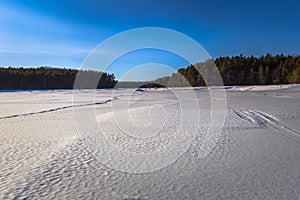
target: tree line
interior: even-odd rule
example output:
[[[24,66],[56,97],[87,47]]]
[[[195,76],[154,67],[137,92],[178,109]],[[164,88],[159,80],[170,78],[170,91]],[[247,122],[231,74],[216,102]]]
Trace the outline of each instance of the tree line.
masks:
[[[139,83],[139,87],[177,87],[188,86],[197,87],[206,85],[205,80],[209,79],[212,82],[217,79],[213,70],[219,70],[224,85],[255,85],[278,84],[287,84],[300,83],[300,56],[286,56],[282,54],[276,55],[267,54],[259,57],[249,56],[247,57],[242,55],[229,57],[220,57],[213,60],[209,60],[191,65],[185,68],[181,68],[170,76],[162,77],[150,82]],[[0,89],[11,90],[40,89],[72,89],[76,80],[75,88],[112,88],[116,86],[117,82],[114,75],[103,72],[88,70],[65,69],[45,67],[35,68],[15,68],[10,67],[6,68],[0,68]],[[124,83],[120,82],[118,87],[125,87],[136,86],[135,82]],[[221,84],[216,82],[215,85]],[[212,67],[217,65],[217,68]]]
[[[206,85],[204,81],[203,77],[214,80],[212,66],[216,66],[220,73],[224,83],[224,85],[255,85],[278,84],[287,84],[300,83],[300,56],[292,56],[290,55],[286,56],[282,54],[273,56],[270,53],[259,57],[250,56],[245,58],[242,54],[238,56],[228,57],[220,57],[213,60],[209,60],[191,65],[186,68],[181,68],[170,76],[168,76],[156,79],[154,82],[168,87],[179,86],[192,86],[194,87]],[[199,71],[201,71],[201,76],[199,72]]]
[[[0,68],[0,89],[11,90],[17,90],[40,89],[73,89],[75,79],[80,80],[80,88],[113,88],[117,82],[115,78],[114,74],[110,74],[103,72],[88,70],[65,69],[57,68],[42,67],[38,68],[15,68],[10,67],[6,68]],[[98,83],[97,85],[87,84],[91,80],[97,80],[92,83]]]

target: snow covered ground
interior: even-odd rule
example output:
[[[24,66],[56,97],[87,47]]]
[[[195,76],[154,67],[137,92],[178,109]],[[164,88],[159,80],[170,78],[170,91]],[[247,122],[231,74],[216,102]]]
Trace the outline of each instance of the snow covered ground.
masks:
[[[226,112],[222,112],[222,108],[215,107],[217,115],[225,114],[225,122],[223,127],[222,119],[217,117],[211,118],[212,101],[206,88],[178,88],[173,90],[161,89],[148,89],[136,91],[128,89],[91,91],[87,90],[79,91],[63,90],[59,91],[11,92],[0,93],[0,199],[212,199],[300,199],[300,85],[295,85],[277,86],[226,87]],[[223,128],[219,134],[209,133],[211,125]],[[145,158],[153,152],[159,152],[150,159]],[[115,144],[114,150],[106,142]],[[116,157],[117,150],[125,150]],[[135,155],[142,155],[135,160]],[[141,166],[141,160],[146,160]]]

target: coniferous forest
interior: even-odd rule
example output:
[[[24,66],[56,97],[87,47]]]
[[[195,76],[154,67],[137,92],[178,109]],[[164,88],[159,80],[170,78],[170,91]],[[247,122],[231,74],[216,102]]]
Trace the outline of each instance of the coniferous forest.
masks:
[[[110,88],[114,87],[117,82],[115,78],[114,74],[109,74],[104,72],[100,72],[88,70],[63,69],[57,68],[42,67],[38,68],[0,68],[0,89],[9,90],[16,90],[39,89],[72,89],[74,84],[75,78],[81,79],[80,77],[91,79],[95,78],[100,79],[98,83],[97,88]],[[84,84],[82,88],[93,88]]]
[[[252,56],[246,57],[242,55],[230,57],[221,57],[192,65],[185,68],[181,68],[175,73],[170,76],[159,78],[155,80],[150,84],[146,81],[147,87],[156,87],[159,85],[169,87],[191,86],[195,87],[200,86],[206,86],[202,76],[209,77],[212,73],[210,65],[216,65],[220,72],[224,85],[259,85],[282,84],[287,84],[300,83],[300,56],[286,56],[282,54],[273,56],[271,54],[267,54],[259,57]],[[117,83],[114,74],[89,70],[83,71],[84,70],[53,68],[46,67],[34,68],[9,68],[0,68],[0,89],[11,90],[40,89],[72,89],[76,77],[83,77],[82,80],[91,79],[96,80],[100,79],[96,88],[113,88]],[[82,88],[92,88],[88,83]],[[199,72],[201,70],[201,76]]]
[[[208,77],[213,74],[211,71],[211,66],[215,64],[219,70],[224,83],[224,85],[260,85],[283,84],[289,84],[300,83],[300,56],[286,56],[282,54],[273,56],[271,54],[267,54],[258,58],[253,56],[247,57],[243,56],[243,55],[231,57],[220,57],[214,60],[208,60],[204,62],[189,66],[186,68],[182,68],[172,75],[156,79],[154,82],[169,87],[176,86],[189,85],[194,87],[201,86],[205,86],[202,76],[206,76]],[[201,76],[198,71],[201,71]]]

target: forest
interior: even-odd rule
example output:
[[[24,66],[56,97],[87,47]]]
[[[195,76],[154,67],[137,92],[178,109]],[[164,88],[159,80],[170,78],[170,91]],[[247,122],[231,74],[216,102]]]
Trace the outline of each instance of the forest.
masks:
[[[84,84],[84,80],[96,80],[100,79],[98,83],[97,88],[112,88],[117,84],[114,74],[108,74],[108,73],[89,70],[63,69],[59,68],[42,67],[36,68],[15,68],[9,67],[7,68],[0,68],[0,89],[5,90],[15,90],[54,89],[73,89],[75,78],[83,83],[81,88],[96,88],[93,84]]]
[[[300,56],[292,56],[290,55],[286,56],[282,54],[273,56],[270,53],[259,57],[250,56],[246,57],[242,55],[230,57],[221,57],[192,65],[185,68],[178,69],[178,71],[170,76],[168,76],[156,79],[154,82],[168,87],[183,86],[192,86],[194,87],[206,85],[202,76],[206,76],[213,79],[212,74],[212,65],[216,65],[220,73],[224,83],[224,85],[259,85],[282,84],[289,84],[300,83]],[[199,71],[201,71],[201,76],[199,72]]]
[[[176,87],[193,86],[191,87],[205,86],[206,84],[203,77],[207,78],[214,79],[213,75],[212,66],[217,66],[223,80],[224,85],[259,85],[282,84],[289,84],[300,83],[300,56],[294,56],[290,55],[286,56],[282,54],[276,55],[267,54],[259,57],[250,56],[246,57],[241,54],[240,56],[224,57],[220,57],[213,60],[209,60],[191,65],[185,68],[181,68],[170,76],[162,77],[150,82],[123,82],[118,83],[117,87],[130,87],[138,85],[138,87]],[[81,81],[76,84],[81,88],[112,88],[116,86],[117,82],[114,74],[89,70],[82,70],[44,67],[36,68],[15,68],[9,67],[7,68],[0,68],[0,89],[5,90],[47,89],[73,89],[75,79]],[[93,84],[98,82],[97,86]],[[219,81],[216,85],[220,85]],[[201,70],[201,76],[199,72]]]

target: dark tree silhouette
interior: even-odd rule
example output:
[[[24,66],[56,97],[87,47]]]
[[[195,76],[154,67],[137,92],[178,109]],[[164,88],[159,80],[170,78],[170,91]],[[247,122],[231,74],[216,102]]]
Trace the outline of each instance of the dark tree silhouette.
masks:
[[[13,68],[9,67],[7,68],[0,68],[0,89],[11,90],[16,90],[39,89],[72,89],[73,87],[76,76],[85,76],[89,80],[92,78],[97,81],[99,79],[98,83],[97,88],[110,88],[114,87],[117,82],[115,79],[114,74],[108,74],[104,72],[85,70],[65,69],[44,67],[36,68]],[[93,88],[88,85],[83,85],[82,88]]]

